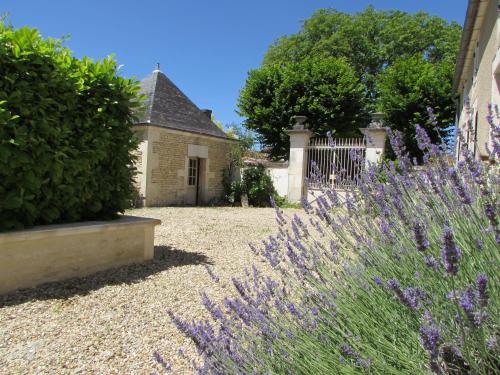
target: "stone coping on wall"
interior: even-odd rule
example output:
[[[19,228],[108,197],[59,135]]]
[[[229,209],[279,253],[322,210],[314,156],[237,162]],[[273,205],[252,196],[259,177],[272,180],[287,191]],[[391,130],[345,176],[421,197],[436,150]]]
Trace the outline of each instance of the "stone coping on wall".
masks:
[[[154,252],[154,227],[160,224],[161,220],[155,219],[121,215],[118,219],[107,221],[91,221],[41,226],[23,230],[0,233],[0,294],[22,288],[33,287],[43,283],[62,280],[67,278],[84,276],[100,271],[132,263],[142,262],[153,258]]]
[[[38,237],[44,237],[48,235],[60,236],[71,235],[78,233],[82,233],[98,231],[105,229],[111,229],[115,227],[119,227],[140,225],[153,225],[155,226],[161,224],[161,220],[152,218],[147,218],[128,215],[119,215],[118,218],[105,221],[87,221],[62,224],[41,225],[26,229],[16,230],[5,232],[0,232],[0,247],[3,242],[9,239],[21,240],[25,238],[29,238],[34,239]]]
[[[289,165],[288,161],[273,161],[266,159],[262,159],[246,157],[242,159],[245,166],[252,165],[258,165],[260,164],[267,168],[282,168],[286,169]]]

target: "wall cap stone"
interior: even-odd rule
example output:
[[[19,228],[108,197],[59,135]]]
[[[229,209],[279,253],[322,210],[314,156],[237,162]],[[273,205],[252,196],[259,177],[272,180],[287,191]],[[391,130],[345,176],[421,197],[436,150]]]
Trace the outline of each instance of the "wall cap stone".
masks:
[[[59,236],[74,235],[77,233],[84,233],[97,232],[105,230],[111,230],[121,228],[129,225],[154,226],[161,224],[161,220],[152,218],[147,218],[128,215],[120,215],[117,219],[106,221],[88,221],[63,224],[40,225],[31,228],[0,233],[0,244],[10,240],[21,241],[27,238],[33,239],[34,237],[41,236],[46,237],[47,235],[54,236]]]

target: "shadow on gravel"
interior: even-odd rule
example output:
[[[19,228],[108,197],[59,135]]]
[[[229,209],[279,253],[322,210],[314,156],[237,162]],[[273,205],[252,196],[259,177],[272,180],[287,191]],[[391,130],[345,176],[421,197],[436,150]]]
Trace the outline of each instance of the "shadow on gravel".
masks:
[[[189,265],[213,264],[209,257],[202,253],[198,252],[190,252],[178,249],[168,246],[155,246],[153,260],[142,263],[127,265],[98,272],[84,277],[67,279],[62,281],[48,283],[32,288],[18,290],[5,295],[0,295],[0,308],[15,305],[34,300],[61,299],[67,299],[77,295],[81,296],[108,285],[133,284],[141,281],[152,275],[169,269],[175,267],[179,267]]]

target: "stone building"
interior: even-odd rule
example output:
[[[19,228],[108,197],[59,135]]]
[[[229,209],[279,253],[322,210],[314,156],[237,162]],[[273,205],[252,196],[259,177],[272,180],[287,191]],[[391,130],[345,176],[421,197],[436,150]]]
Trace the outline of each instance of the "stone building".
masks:
[[[460,147],[466,147],[473,152],[477,159],[487,159],[487,144],[491,145],[490,128],[487,118],[489,105],[500,105],[500,94],[499,90],[500,84],[500,35],[499,0],[469,0],[468,5],[454,79],[454,91],[459,95],[457,117],[456,121],[465,141],[464,146],[457,142],[456,155],[458,159],[460,155]]]
[[[158,68],[140,82],[141,93],[146,95],[145,110],[134,128],[140,139],[137,164],[138,174],[135,182],[144,206],[191,205],[205,204],[220,198],[223,193],[223,171],[227,164],[228,153],[235,141],[229,137],[211,121],[211,110],[201,110],[164,74]]]

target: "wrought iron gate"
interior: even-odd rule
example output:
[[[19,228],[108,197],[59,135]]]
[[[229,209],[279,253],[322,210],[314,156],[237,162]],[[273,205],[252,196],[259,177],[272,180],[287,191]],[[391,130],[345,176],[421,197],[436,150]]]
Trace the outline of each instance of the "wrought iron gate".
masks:
[[[309,187],[314,189],[322,186],[326,186],[336,189],[346,189],[355,188],[359,184],[361,176],[365,166],[366,146],[365,138],[311,138],[307,150],[307,171],[306,176]]]

